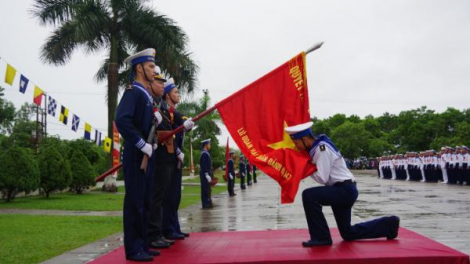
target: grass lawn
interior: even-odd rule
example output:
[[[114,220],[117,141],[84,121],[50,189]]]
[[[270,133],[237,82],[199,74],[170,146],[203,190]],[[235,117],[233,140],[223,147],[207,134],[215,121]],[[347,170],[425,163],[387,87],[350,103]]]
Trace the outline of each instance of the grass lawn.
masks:
[[[124,195],[124,187],[120,186],[118,192],[119,193],[109,193],[98,191],[92,191],[79,195],[71,193],[55,193],[51,194],[50,198],[45,198],[45,196],[35,196],[19,198],[14,199],[12,202],[0,202],[0,209],[43,209],[58,210],[81,211],[117,211],[122,210]]]
[[[19,264],[38,263],[118,232],[122,232],[122,217],[86,216],[59,216],[37,215],[7,214],[0,214],[0,264]],[[82,195],[78,195],[67,193],[53,195],[48,200],[42,196],[19,198],[10,203],[0,202],[0,208],[46,209],[63,210],[85,210],[108,211],[118,211],[122,210],[124,194],[112,194],[99,191],[93,191]],[[194,204],[200,203],[200,186],[184,186],[182,193],[181,209]],[[225,186],[212,187],[212,196],[227,190]],[[120,187],[119,192],[123,192],[124,188]]]
[[[124,195],[124,187],[120,186],[118,193],[107,193],[99,191],[93,191],[78,195],[70,193],[53,194],[48,199],[43,196],[37,196],[18,198],[15,199],[11,202],[0,202],[0,209],[40,209],[76,211],[118,211],[122,210]],[[189,205],[195,204],[200,202],[200,186],[184,186],[182,193],[182,199],[180,209],[182,209]],[[216,195],[227,189],[223,186],[218,186],[212,189],[212,195]]]
[[[121,217],[78,216],[58,216],[36,215],[0,215],[0,262],[3,264],[19,264],[38,263],[76,248],[118,232],[122,230],[122,221]]]

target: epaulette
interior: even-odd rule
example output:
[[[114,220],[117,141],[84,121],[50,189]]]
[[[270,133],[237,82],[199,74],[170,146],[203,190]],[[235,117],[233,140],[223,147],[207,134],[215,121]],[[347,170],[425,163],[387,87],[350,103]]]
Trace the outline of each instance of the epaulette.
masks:
[[[183,121],[184,120],[187,120],[189,118],[186,116],[182,116]]]

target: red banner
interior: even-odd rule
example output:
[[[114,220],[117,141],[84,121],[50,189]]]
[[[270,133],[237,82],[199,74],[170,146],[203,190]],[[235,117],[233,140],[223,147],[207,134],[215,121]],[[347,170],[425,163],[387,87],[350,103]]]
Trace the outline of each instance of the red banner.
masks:
[[[225,157],[225,169],[224,180],[227,181],[228,181],[228,162],[230,153],[229,144],[229,138],[227,138],[226,148]]]
[[[305,66],[305,53],[301,53],[281,66],[219,103],[216,106],[229,132],[240,149],[250,162],[279,183],[281,187],[281,203],[290,203],[294,201],[300,181],[314,172],[316,168],[310,161],[310,157],[306,151],[301,152],[295,148],[294,144],[283,128],[310,121],[308,94]]]

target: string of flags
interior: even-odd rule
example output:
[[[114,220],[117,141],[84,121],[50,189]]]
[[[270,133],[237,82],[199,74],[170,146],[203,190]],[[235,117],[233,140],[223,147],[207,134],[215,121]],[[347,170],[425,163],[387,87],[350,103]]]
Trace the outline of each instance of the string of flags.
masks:
[[[57,118],[56,115],[58,104],[57,100],[36,85],[34,84],[33,102],[39,107],[41,106],[43,98],[46,98],[47,104],[45,105],[47,113],[51,116]],[[83,126],[84,132],[83,137],[88,140],[92,141],[93,140],[95,144],[99,146],[103,145],[104,150],[108,153],[111,153],[112,139],[106,136],[104,139],[104,144],[102,144],[102,134],[103,133],[94,128],[94,137],[92,140],[91,136],[93,128],[88,122],[83,122]],[[81,118],[75,114],[71,115],[69,109],[63,103],[60,108],[60,112],[58,118],[60,122],[67,126],[71,126],[71,129],[77,133],[80,128]],[[4,82],[12,87],[17,74],[17,70],[7,62]],[[33,86],[28,78],[22,74],[20,74],[19,83],[19,92],[25,94],[28,87]],[[72,116],[72,122],[69,124],[69,116]]]

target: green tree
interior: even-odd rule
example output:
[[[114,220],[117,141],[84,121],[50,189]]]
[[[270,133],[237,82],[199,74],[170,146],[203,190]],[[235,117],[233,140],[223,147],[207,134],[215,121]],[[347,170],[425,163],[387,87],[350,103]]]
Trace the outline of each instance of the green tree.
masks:
[[[366,149],[368,141],[371,137],[370,133],[366,131],[362,123],[354,123],[347,121],[336,128],[332,132],[331,137],[344,157],[351,159],[364,155],[364,150]]]
[[[2,164],[2,168],[0,171],[0,189],[7,202],[13,200],[18,193],[23,192],[28,193],[37,189],[39,185],[39,170],[37,162],[31,150],[15,146],[3,153],[0,157],[0,164]]]
[[[106,164],[106,153],[103,148],[85,139],[76,139],[78,140],[68,141],[68,147],[69,151],[68,153],[68,157],[71,158],[75,150],[80,150],[84,154],[91,165],[93,169],[96,174],[100,174],[104,172],[109,169]],[[71,166],[74,167],[74,163],[71,163]]]
[[[79,150],[74,150],[70,160],[71,165],[72,169],[72,177],[70,186],[71,190],[76,192],[78,194],[82,194],[84,190],[85,190],[90,186],[94,185],[95,183],[94,179],[96,175],[93,168],[85,155]]]
[[[24,103],[19,110],[15,112],[14,124],[8,142],[9,146],[15,145],[27,148],[31,148],[35,147],[35,142],[32,141],[32,134],[37,128],[42,131],[42,127],[31,119],[36,116],[36,106],[33,104]]]
[[[213,170],[217,169],[225,163],[225,149],[221,150],[218,143],[217,135],[220,135],[220,129],[217,123],[221,121],[220,116],[217,111],[213,111],[197,121],[196,126],[190,133],[186,134],[191,137],[191,141],[193,146],[194,163],[198,165],[200,151],[201,141],[210,138],[212,147],[210,153],[212,158]],[[204,95],[199,102],[188,102],[182,103],[177,106],[177,110],[184,114],[201,113],[210,107],[210,98],[208,90],[204,90]],[[189,137],[185,142],[185,155],[188,157],[187,162],[189,162],[189,152]]]
[[[107,79],[108,127],[108,137],[112,138],[113,125],[117,104],[119,85],[124,86],[128,83],[128,73],[119,75],[119,69],[124,67],[124,59],[130,54],[138,50],[150,47],[155,47],[157,53],[156,62],[160,66],[177,81],[181,90],[185,92],[192,92],[195,86],[197,67],[187,50],[187,37],[181,28],[177,26],[173,20],[156,12],[144,5],[145,0],[113,0],[109,1],[89,0],[60,1],[52,0],[36,0],[31,13],[44,25],[53,25],[55,29],[42,48],[41,57],[46,62],[58,65],[62,65],[69,61],[74,50],[81,47],[88,53],[93,53],[103,50],[107,50],[107,56],[95,77],[98,82]]]
[[[40,172],[40,186],[48,199],[50,195],[53,191],[66,189],[70,184],[72,175],[71,174],[71,170],[69,162],[67,160],[65,155],[61,155],[61,153],[53,147],[48,146],[41,148],[38,156],[38,160]]]
[[[14,118],[15,112],[15,108],[13,104],[3,98],[4,94],[3,92],[5,88],[1,87],[0,88],[0,134],[11,133],[12,126]]]

